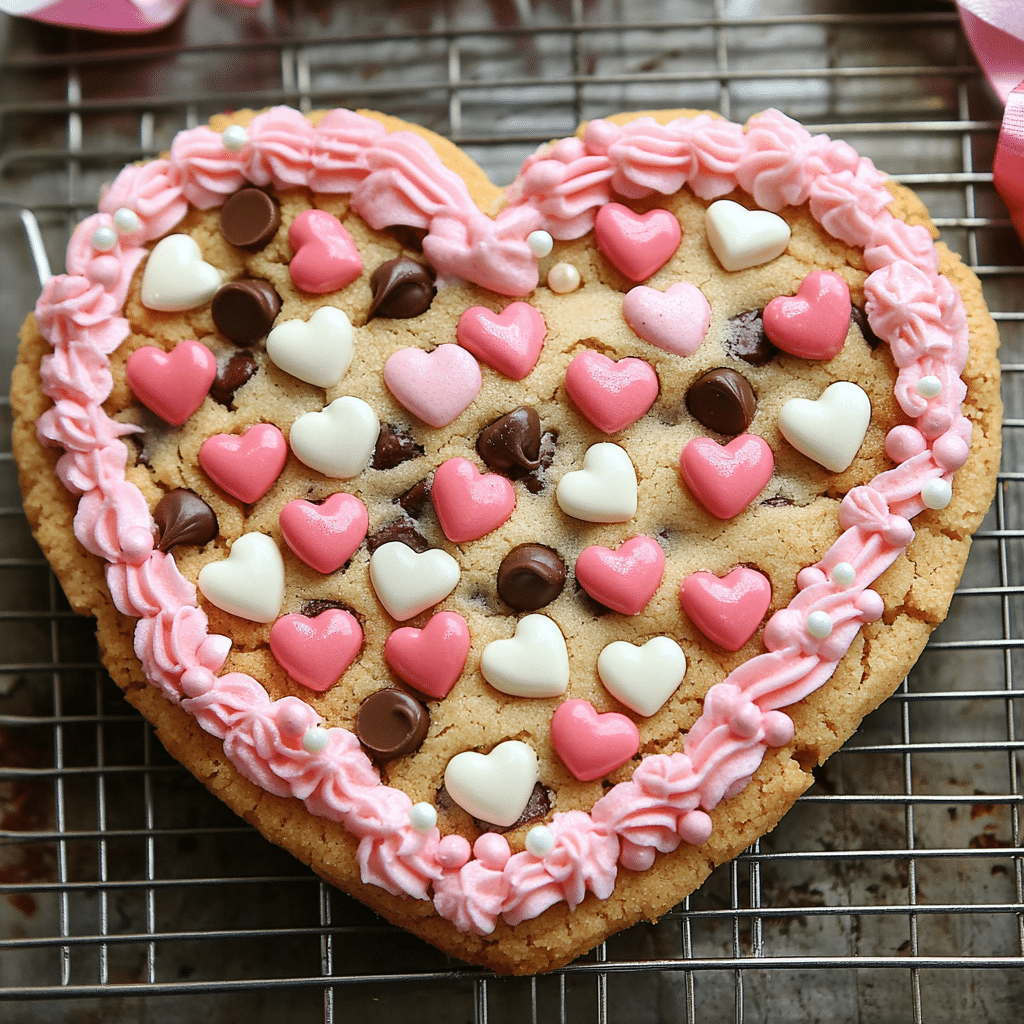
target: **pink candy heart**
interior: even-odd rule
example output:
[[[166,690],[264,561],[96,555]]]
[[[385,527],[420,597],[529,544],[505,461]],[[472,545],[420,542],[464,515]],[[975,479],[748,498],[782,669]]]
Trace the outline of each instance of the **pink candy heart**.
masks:
[[[271,629],[269,639],[271,650],[275,658],[294,680],[317,692],[324,692],[337,682],[358,654],[363,642],[362,630],[354,615],[342,609],[332,608],[313,618],[298,614],[290,614],[277,619]]]
[[[633,721],[624,715],[614,712],[599,714],[587,700],[573,699],[560,704],[551,718],[551,735],[554,748],[571,773],[580,781],[590,781],[605,776],[623,765],[638,753],[640,741],[639,730]]]
[[[576,560],[575,573],[578,582],[591,597],[608,607],[623,614],[636,615],[646,607],[661,583],[665,564],[665,555],[661,547],[652,538],[640,535],[631,539],[615,550],[596,545],[585,548]]]
[[[842,349],[850,326],[851,304],[849,289],[845,281],[835,272],[817,270],[803,279],[796,296],[780,296],[770,301],[763,311],[763,323],[765,332],[770,341],[783,351],[802,358],[821,360],[831,359]]]
[[[452,458],[442,463],[435,472],[431,493],[438,519],[444,533],[454,543],[478,539],[497,528],[509,519],[516,505],[515,493],[510,480],[497,474],[481,474],[471,462],[464,458]]]
[[[766,576],[756,570],[738,566],[721,579],[710,572],[696,572],[684,579],[679,592],[680,604],[693,623],[706,637],[727,650],[737,651],[753,636],[763,619],[771,601],[771,585]]]
[[[617,362],[598,352],[586,350],[574,357],[567,368],[565,378],[566,390],[579,409],[593,425],[606,434],[616,433],[640,419],[651,407],[659,394],[659,382],[656,372],[647,362],[630,356]]]
[[[623,315],[628,325],[641,339],[676,355],[689,356],[695,353],[702,343],[710,325],[711,309],[707,299],[701,291],[691,283],[679,282],[662,292],[644,285],[631,289],[623,301]]]
[[[403,627],[392,632],[385,641],[384,656],[391,669],[404,681],[422,693],[437,699],[443,699],[453,687],[463,670],[469,653],[471,640],[468,624],[460,614],[450,611],[435,613],[423,629]]]
[[[649,278],[667,262],[678,248],[681,238],[681,228],[677,219],[670,211],[660,208],[639,215],[620,203],[607,203],[599,209],[595,219],[594,230],[598,248],[617,269],[632,281],[638,282]]]
[[[452,344],[442,344],[431,353],[417,348],[406,348],[393,353],[386,361],[383,373],[386,385],[398,402],[426,423],[435,428],[447,425],[457,418],[474,400],[482,385],[482,378],[479,366],[471,354],[460,346]]]
[[[713,515],[720,519],[729,519],[744,511],[767,484],[774,470],[773,452],[765,440],[757,435],[743,434],[723,446],[708,438],[695,438],[684,447],[680,459],[681,474],[694,497]]]
[[[321,573],[328,574],[340,568],[352,555],[366,536],[368,525],[368,515],[365,505],[356,496],[338,491],[319,505],[300,499],[292,500],[280,511],[279,522],[284,539],[293,552],[305,563]]]
[[[289,266],[292,281],[302,291],[318,294],[325,294],[345,287],[362,274],[363,263],[353,240],[347,230],[336,217],[324,210],[310,209],[298,215],[289,227],[288,238],[294,254]]]
[[[513,302],[498,314],[479,306],[469,308],[460,316],[457,327],[457,342],[487,365],[513,380],[520,380],[527,376],[537,362],[546,335],[546,323],[540,311],[524,302]]]
[[[258,423],[251,426],[241,435],[217,434],[204,441],[199,452],[200,465],[213,482],[229,494],[246,503],[252,503],[265,495],[282,471],[287,457],[287,444],[280,430],[275,425]]]
[[[129,386],[142,403],[172,426],[180,426],[201,406],[217,373],[216,359],[210,349],[196,340],[182,341],[169,353],[154,346],[146,346],[136,350],[128,358],[125,371]]]

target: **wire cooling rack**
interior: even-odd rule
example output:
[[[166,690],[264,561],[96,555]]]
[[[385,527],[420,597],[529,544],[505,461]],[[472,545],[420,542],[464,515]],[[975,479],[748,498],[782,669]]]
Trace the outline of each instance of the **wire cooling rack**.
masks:
[[[657,924],[634,927],[567,969],[535,979],[501,979],[464,967],[387,925],[322,882],[226,811],[166,755],[97,663],[92,624],[73,615],[28,534],[10,455],[8,403],[0,412],[0,860],[0,1018],[19,1022],[309,1021],[318,1020],[571,1022],[868,1021],[1019,1021],[1024,989],[1019,709],[1024,578],[1020,429],[1024,424],[1024,258],[990,180],[999,113],[961,36],[952,4],[726,0],[433,3],[311,2],[248,10],[196,0],[180,22],[153,36],[128,40],[0,21],[0,341],[4,374],[13,366],[16,331],[50,265],[60,272],[66,238],[122,164],[166,149],[174,133],[223,109],[286,102],[302,107],[372,106],[426,125],[460,143],[501,184],[538,143],[571,132],[578,121],[624,109],[707,107],[738,120],[774,105],[816,129],[846,138],[925,199],[949,243],[979,275],[1001,329],[1006,418],[1004,472],[949,615],[909,679],[827,766],[783,823]]]

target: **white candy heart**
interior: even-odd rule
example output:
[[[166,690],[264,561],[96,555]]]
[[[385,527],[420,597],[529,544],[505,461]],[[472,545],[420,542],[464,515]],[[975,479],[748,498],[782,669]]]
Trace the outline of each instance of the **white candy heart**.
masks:
[[[377,415],[366,402],[351,396],[342,396],[319,412],[309,412],[298,418],[291,427],[289,439],[292,450],[297,458],[306,465],[331,478],[348,479],[362,472],[374,450],[380,427]]]
[[[738,271],[765,263],[781,255],[788,247],[791,233],[787,221],[775,214],[762,210],[749,210],[737,203],[727,200],[717,200],[706,210],[705,225],[710,246],[726,271]]]
[[[827,387],[817,400],[796,398],[786,402],[779,415],[779,427],[782,434],[794,448],[832,472],[841,472],[848,468],[857,454],[864,439],[871,418],[871,404],[867,394],[856,384],[846,381],[839,381]]]
[[[566,691],[569,679],[569,661],[564,637],[555,622],[545,615],[531,614],[518,621],[514,637],[491,642],[484,649],[481,659],[481,671],[487,682],[500,691],[512,696],[538,698],[559,696]]]
[[[353,329],[345,311],[329,306],[325,306],[318,309],[308,321],[290,320],[279,324],[272,329],[266,340],[267,354],[278,367],[301,380],[319,387],[329,388],[337,384],[348,369],[353,356]]]
[[[584,469],[564,474],[557,487],[556,499],[562,510],[571,516],[588,522],[609,523],[626,522],[636,514],[638,485],[635,470],[625,450],[615,444],[606,442],[592,445],[584,456]]]
[[[419,553],[400,541],[384,543],[375,550],[370,560],[370,579],[379,600],[391,616],[400,621],[408,619],[442,600],[456,588],[460,578],[460,567],[453,557],[441,549],[432,549]]]
[[[639,647],[625,641],[616,641],[606,646],[600,653],[597,665],[599,677],[607,690],[624,705],[642,716],[649,717],[655,714],[673,694],[683,680],[687,667],[685,655],[677,643],[667,636],[656,636]]]
[[[246,533],[233,542],[227,559],[205,565],[198,575],[198,588],[211,603],[229,613],[258,623],[269,623],[276,619],[283,604],[285,592],[284,564],[278,547],[270,537],[260,533]]]
[[[466,750],[452,758],[446,767],[444,779],[445,790],[454,801],[474,817],[502,827],[508,827],[515,823],[525,810],[539,777],[536,753],[526,744],[515,739],[498,744],[488,755]]]
[[[144,270],[141,287],[141,302],[149,309],[166,312],[182,311],[194,308],[209,301],[224,282],[219,269],[203,260],[200,248],[190,235],[176,234],[164,238],[156,244],[150,253]]]

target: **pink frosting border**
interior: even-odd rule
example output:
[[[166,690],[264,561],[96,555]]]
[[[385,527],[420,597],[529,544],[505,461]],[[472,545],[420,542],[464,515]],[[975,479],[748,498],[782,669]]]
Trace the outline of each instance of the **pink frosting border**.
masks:
[[[811,134],[772,109],[741,126],[703,115],[662,125],[647,117],[622,126],[594,120],[582,135],[542,147],[526,161],[495,220],[478,212],[463,181],[413,132],[388,133],[377,121],[347,111],[333,110],[314,128],[296,110],[274,108],[253,118],[240,149],[228,150],[219,134],[204,126],[179,133],[168,158],[125,168],[101,199],[100,212],[78,226],[68,246],[67,273],[47,282],[36,308],[38,327],[55,351],[42,360],[43,391],[56,403],[36,423],[41,442],[64,448],[56,472],[80,499],[73,527],[83,547],[107,561],[107,585],[118,611],[137,618],[135,650],[151,683],[219,740],[240,774],[273,794],[301,799],[311,813],[341,822],[357,839],[361,879],[395,894],[428,900],[460,930],[489,935],[500,916],[512,926],[563,900],[572,910],[589,892],[601,900],[613,893],[619,863],[632,870],[648,869],[657,854],[706,841],[712,828],[708,811],[746,786],[768,747],[787,744],[794,724],[782,710],[826,683],[862,626],[882,615],[883,602],[870,586],[914,537],[909,519],[927,506],[921,489],[940,493],[968,455],[972,427],[961,411],[968,343],[965,313],[957,290],[939,271],[929,231],[891,216],[884,176],[846,144]],[[152,520],[143,494],[125,479],[127,449],[117,438],[133,429],[108,419],[100,406],[112,387],[108,357],[129,333],[121,311],[133,272],[147,253],[143,246],[168,232],[192,205],[211,209],[246,182],[350,194],[353,207],[374,229],[402,223],[428,229],[423,250],[443,277],[462,277],[504,294],[525,295],[538,284],[537,264],[525,237],[539,228],[562,240],[589,232],[597,209],[616,193],[629,199],[686,187],[705,200],[742,188],[768,211],[809,202],[812,214],[832,236],[865,250],[867,311],[873,330],[889,343],[899,372],[894,396],[913,423],[892,428],[885,447],[897,466],[845,495],[839,512],[843,532],[820,562],[799,572],[796,598],[768,621],[762,634],[767,652],[746,662],[707,692],[702,713],[677,754],[649,756],[590,810],[555,814],[549,826],[555,845],[545,856],[511,852],[503,837],[484,835],[472,852],[465,838],[412,828],[408,795],[384,785],[353,734],[341,728],[320,729],[316,710],[294,696],[272,701],[259,681],[237,672],[218,676],[232,642],[210,633],[194,587],[179,574],[172,557],[154,550]],[[811,613],[825,613],[833,626],[826,639],[815,639],[806,627]],[[925,375],[940,379],[940,395],[925,399],[916,386]],[[95,246],[96,230],[121,227],[112,249]],[[134,232],[113,215],[125,207],[139,219]]]

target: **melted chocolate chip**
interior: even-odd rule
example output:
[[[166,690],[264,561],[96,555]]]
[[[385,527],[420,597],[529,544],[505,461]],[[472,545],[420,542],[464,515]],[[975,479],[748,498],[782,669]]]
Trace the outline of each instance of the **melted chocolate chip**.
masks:
[[[353,615],[358,621],[363,622],[363,616],[351,606],[343,602],[334,600],[312,599],[303,603],[299,613],[308,618],[315,618],[326,611],[336,609],[345,611]]]
[[[160,531],[160,539],[156,547],[165,553],[177,544],[204,545],[217,535],[219,528],[217,518],[211,507],[193,491],[185,489],[177,489],[169,492],[160,499],[153,512],[153,518]]]
[[[422,479],[397,498],[398,503],[407,514],[414,519],[418,519],[423,511],[430,494],[427,479]]]
[[[412,434],[406,430],[400,430],[391,424],[385,423],[381,427],[375,447],[371,465],[373,469],[382,470],[391,469],[407,461],[424,455],[424,448],[416,442]]]
[[[423,240],[428,233],[427,229],[404,225],[392,225],[384,228],[384,231],[406,248],[419,253],[423,251]]]
[[[398,319],[406,319],[418,316],[429,308],[436,292],[435,275],[431,268],[407,257],[399,257],[383,263],[371,274],[370,283],[373,297],[367,315],[367,323],[376,316]]]
[[[274,287],[267,281],[256,279],[244,279],[223,285],[214,296],[211,303],[211,312],[214,323],[220,332],[231,341],[241,346],[249,346],[256,343],[269,332],[280,309],[280,299]]]
[[[254,358],[246,353],[238,353],[232,357],[224,367],[218,370],[217,375],[209,390],[210,395],[218,402],[227,407],[231,406],[236,393],[255,373],[258,367]]]
[[[254,188],[244,188],[227,199],[221,208],[220,219],[220,230],[225,239],[234,246],[245,248],[261,248],[269,243],[279,227],[281,219],[279,207],[273,199],[261,190]]]
[[[792,505],[792,502],[788,499],[780,495],[776,495],[768,498],[761,502],[762,505],[772,507],[787,507]]]
[[[512,608],[525,611],[534,610],[544,606],[555,600],[561,593],[565,583],[566,573],[564,564],[558,553],[548,547],[532,543],[525,543],[513,548],[502,561],[497,574],[497,589],[500,597]]]
[[[529,406],[520,406],[483,428],[478,437],[476,447],[481,458],[490,469],[504,473],[514,470],[528,473],[535,471],[540,467],[541,427],[539,417],[535,409]]]
[[[542,490],[546,482],[546,471],[551,467],[556,449],[557,434],[553,432],[546,432],[541,436],[539,466],[537,470],[522,477],[523,482],[529,492],[535,495]]]
[[[371,694],[361,703],[356,716],[356,734],[363,746],[378,760],[384,762],[413,752],[421,745],[429,729],[430,717],[426,707],[403,690],[393,687],[389,687]]]
[[[411,520],[401,519],[383,527],[373,534],[367,537],[367,546],[371,556],[376,549],[384,544],[397,541],[405,544],[420,554],[429,549],[430,545],[416,529]]]
[[[877,336],[871,327],[865,309],[862,307],[854,305],[851,308],[851,319],[853,323],[860,331],[865,342],[871,349],[875,349],[882,343],[882,339]]]
[[[719,368],[704,374],[691,384],[686,395],[686,404],[689,411],[700,423],[709,429],[727,435],[735,435],[743,433],[750,423],[756,410],[756,398],[750,385],[742,375],[731,369]]]
[[[764,331],[761,310],[750,310],[731,318],[728,322],[725,344],[726,351],[729,355],[756,366],[763,365],[771,359],[778,349],[769,341]]]
[[[577,583],[575,597],[581,603],[586,611],[594,618],[599,618],[612,613],[613,609],[596,600]]]
[[[519,818],[511,826],[503,827],[474,818],[475,825],[483,832],[492,832],[503,834],[533,821],[541,820],[547,817],[551,810],[550,794],[540,782],[536,783],[525,808]]]

